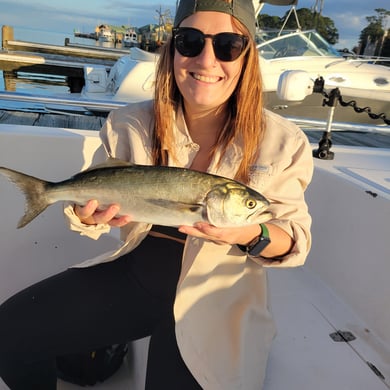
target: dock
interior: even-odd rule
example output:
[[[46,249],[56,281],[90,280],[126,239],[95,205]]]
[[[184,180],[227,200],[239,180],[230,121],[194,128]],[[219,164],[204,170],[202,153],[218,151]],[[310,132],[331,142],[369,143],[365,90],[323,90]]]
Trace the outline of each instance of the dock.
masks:
[[[108,60],[115,61],[124,55],[129,54],[129,50],[89,46],[87,45],[71,44],[69,40],[65,40],[64,46],[54,45],[24,41],[9,40],[3,41],[2,45],[3,51],[11,52],[24,52],[56,55],[97,59]]]
[[[0,110],[0,123],[18,126],[22,125],[29,126],[36,126],[62,128],[78,129],[99,131],[106,120],[106,116],[71,115],[51,113],[24,112],[5,110]]]
[[[21,71],[35,73],[55,74],[59,75],[68,76],[83,77],[83,67],[89,63],[105,65],[109,72],[115,61],[106,59],[104,60],[95,59],[94,61],[89,61],[81,57],[75,60],[66,56],[55,55],[36,55],[27,53],[13,52],[15,53],[0,52],[0,70],[8,72],[14,72]]]
[[[110,48],[95,47],[84,45],[71,44],[67,38],[63,46],[14,40],[13,28],[9,26],[2,26],[2,49],[0,52],[0,70],[3,70],[5,82],[7,78],[16,76],[18,72],[24,72],[65,76],[68,78],[71,92],[80,92],[84,81],[84,77],[83,70],[85,65],[104,65],[108,72],[116,61],[124,55],[129,54],[129,49],[125,50]]]

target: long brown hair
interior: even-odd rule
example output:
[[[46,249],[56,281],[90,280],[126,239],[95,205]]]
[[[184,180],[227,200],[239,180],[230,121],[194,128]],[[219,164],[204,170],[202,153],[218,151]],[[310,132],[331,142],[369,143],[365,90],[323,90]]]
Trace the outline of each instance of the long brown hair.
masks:
[[[216,143],[216,147],[222,147],[221,160],[229,145],[236,140],[240,139],[243,145],[243,157],[240,165],[235,175],[235,179],[245,183],[249,183],[250,167],[257,157],[265,126],[263,111],[262,86],[258,53],[253,39],[249,39],[248,47],[244,54],[244,59],[240,78],[235,90],[229,99],[228,108],[230,115],[227,124],[221,132]],[[155,165],[168,165],[168,155],[175,159],[174,150],[175,141],[173,137],[173,124],[174,118],[173,113],[181,103],[182,98],[174,78],[173,62],[174,50],[172,38],[170,38],[162,48],[156,72],[156,79],[154,103],[155,122],[153,146],[153,157]],[[233,19],[240,31],[249,36],[247,29],[237,20]]]

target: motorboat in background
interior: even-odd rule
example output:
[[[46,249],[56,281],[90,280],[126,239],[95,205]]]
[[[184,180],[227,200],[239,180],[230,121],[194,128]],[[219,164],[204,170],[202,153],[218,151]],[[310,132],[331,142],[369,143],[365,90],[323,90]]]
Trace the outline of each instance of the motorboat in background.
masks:
[[[97,36],[99,41],[102,42],[112,42],[114,38],[114,35],[111,28],[107,25],[100,25],[98,28]]]
[[[138,47],[139,45],[138,36],[135,30],[131,28],[130,28],[125,31],[123,39],[123,45],[126,47]]]
[[[326,119],[328,111],[323,108],[323,94],[313,94],[302,101],[293,103],[280,99],[277,93],[279,78],[283,72],[291,70],[302,70],[307,72],[313,81],[320,76],[324,81],[324,90],[338,89],[341,96],[341,103],[351,103],[344,107],[340,104],[336,107],[334,120],[342,122],[383,124],[381,118],[375,119],[375,113],[390,118],[390,67],[376,64],[377,59],[367,58],[344,57],[330,45],[314,30],[306,31],[299,29],[293,31],[285,30],[283,25],[279,31],[258,30],[256,35],[263,79],[266,107],[283,115],[303,118]],[[83,98],[131,102],[152,97],[154,85],[154,73],[158,55],[135,48],[130,50],[130,54],[119,59],[108,73],[102,66],[88,66],[85,70],[85,87],[82,92]],[[288,17],[295,16],[299,26],[296,8],[297,0],[261,0],[255,12],[259,13],[265,3],[276,5],[291,5]],[[370,117],[367,113],[374,114]]]
[[[159,55],[145,51],[137,47],[130,48],[130,54],[125,55],[118,59],[108,73],[106,67],[99,65],[89,65],[84,67],[84,77],[85,85],[81,92],[81,97],[85,99],[100,100],[112,100],[118,102],[134,102],[149,99],[153,97],[155,78],[155,70]]]
[[[323,88],[330,91],[337,88],[341,97],[340,104],[336,109],[334,115],[335,121],[366,123],[381,123],[381,117],[373,122],[375,116],[369,117],[368,112],[377,114],[385,113],[390,120],[390,66],[377,65],[377,62],[390,62],[390,58],[373,58],[358,56],[344,56],[327,42],[319,33],[313,30],[302,31],[296,10],[298,0],[261,0],[256,10],[257,15],[266,3],[279,6],[290,5],[291,7],[280,30],[258,30],[256,37],[258,43],[257,47],[259,52],[267,107],[272,110],[277,110],[283,115],[299,117],[310,117],[318,119],[326,119],[327,112],[322,108],[323,96],[314,94],[297,103],[286,102],[277,95],[277,88],[280,76],[283,72],[295,70],[306,71],[313,81],[320,76],[323,80]],[[294,17],[298,28],[294,30],[284,29],[289,17]],[[362,113],[360,108],[365,108]]]

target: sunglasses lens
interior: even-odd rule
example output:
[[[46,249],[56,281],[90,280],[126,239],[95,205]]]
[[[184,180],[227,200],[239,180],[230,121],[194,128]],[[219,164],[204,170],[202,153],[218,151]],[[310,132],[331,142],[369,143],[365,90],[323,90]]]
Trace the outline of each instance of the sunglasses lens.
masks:
[[[200,54],[203,49],[205,41],[204,42],[204,37],[201,31],[194,29],[181,29],[175,36],[175,46],[178,51],[182,56],[189,57],[194,57]]]
[[[212,38],[212,39],[215,56],[221,61],[234,61],[239,57],[245,48],[247,42],[246,37],[239,34],[227,32],[214,35],[205,35],[199,30],[192,28],[178,28],[174,33],[174,39],[175,47],[180,54],[186,57],[194,57],[199,55],[203,50],[205,43],[205,37]]]
[[[243,50],[245,46],[245,38],[237,34],[231,33],[220,33],[215,36],[213,44],[214,44],[214,48],[215,54],[218,59],[222,61],[234,61],[239,57]]]

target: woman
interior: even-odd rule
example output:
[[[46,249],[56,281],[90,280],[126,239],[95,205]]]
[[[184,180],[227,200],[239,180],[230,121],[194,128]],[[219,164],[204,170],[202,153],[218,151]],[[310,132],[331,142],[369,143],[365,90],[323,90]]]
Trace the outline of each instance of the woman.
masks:
[[[311,178],[313,168],[310,147],[301,129],[280,117],[263,110],[258,58],[254,41],[255,21],[252,3],[246,0],[185,0],[180,3],[175,19],[173,37],[162,50],[157,73],[155,100],[134,104],[112,112],[100,133],[107,156],[142,164],[180,166],[234,178],[247,184],[262,193],[270,200],[273,219],[263,224],[237,228],[218,228],[203,222],[173,229],[132,222],[130,216],[116,217],[120,206],[115,204],[98,211],[98,202],[92,199],[84,207],[69,205],[65,211],[72,229],[95,239],[113,226],[120,227],[124,244],[119,250],[88,261],[27,289],[4,303],[0,311],[0,374],[11,389],[55,389],[55,356],[128,341],[151,335],[146,382],[146,389],[190,389],[259,390],[264,380],[267,357],[274,332],[272,317],[268,309],[265,267],[302,266],[310,247],[310,218],[304,198],[304,191]]]

